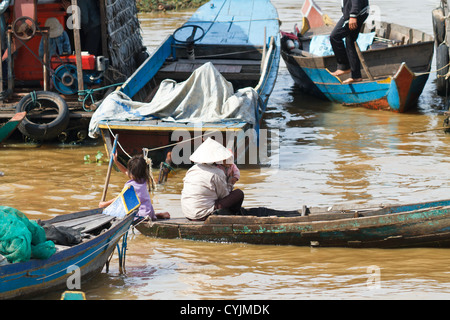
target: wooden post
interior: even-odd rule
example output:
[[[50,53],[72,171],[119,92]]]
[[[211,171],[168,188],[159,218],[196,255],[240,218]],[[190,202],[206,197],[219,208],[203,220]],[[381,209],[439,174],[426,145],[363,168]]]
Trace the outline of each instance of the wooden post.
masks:
[[[49,63],[49,59],[50,55],[49,48],[49,43],[48,30],[43,30],[42,34],[44,50],[43,63],[44,64],[43,69],[43,85],[44,91],[48,91],[49,89],[49,69],[48,71]]]
[[[8,29],[7,34],[7,46],[8,44],[7,51],[7,55],[8,75],[8,90],[11,94],[14,90],[14,84],[13,67],[14,69],[12,54],[12,31]]]
[[[107,29],[106,22],[107,24],[106,17],[106,11],[105,0],[99,0],[100,15],[101,21],[101,32],[102,50],[102,54],[105,58],[109,58],[108,48],[107,43]]]
[[[364,70],[368,77],[370,81],[373,81],[374,79],[367,65],[360,49],[359,46],[356,41],[354,42],[357,53]]]
[[[77,0],[72,0],[72,5],[76,8],[78,8],[76,12],[80,15],[75,16],[76,22],[75,20],[74,27],[74,41],[76,60],[77,69],[78,87],[78,92],[84,90],[83,76],[82,65],[81,49],[80,30],[78,27],[82,28],[81,27],[81,14],[84,14],[79,11]]]
[[[112,168],[112,167],[114,163],[114,154],[115,156],[118,140],[119,135],[117,134],[116,133],[114,140],[114,142],[112,150],[110,155],[110,159],[106,178],[103,192],[101,201],[103,202],[106,200],[106,196],[110,179]]]
[[[0,60],[0,92],[3,92],[4,91],[3,82],[3,65]],[[2,40],[0,37],[0,53],[1,53],[3,49],[2,46]],[[6,41],[6,36],[5,39]]]
[[[263,66],[265,62],[266,56],[267,47],[266,49],[267,43],[267,29],[268,28],[264,27],[264,33],[263,46],[263,50],[261,62],[261,71],[262,73]]]

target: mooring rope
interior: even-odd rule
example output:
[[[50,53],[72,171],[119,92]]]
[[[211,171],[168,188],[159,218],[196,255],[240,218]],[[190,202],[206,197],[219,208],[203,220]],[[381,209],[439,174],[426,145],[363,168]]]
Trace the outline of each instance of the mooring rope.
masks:
[[[147,153],[167,148],[175,146],[179,144],[188,142],[199,138],[203,138],[210,135],[214,134],[218,131],[212,131],[214,132],[204,133],[202,135],[189,139],[174,143],[150,149],[146,148],[143,148],[143,151],[147,152]],[[131,159],[132,155],[131,157],[124,149],[120,143],[121,142],[117,142],[118,145],[124,154]],[[107,121],[106,120],[106,124],[110,133],[110,134],[114,136],[114,134]]]
[[[427,74],[438,73],[438,72],[443,70],[448,67],[450,67],[450,63],[446,65],[439,69],[430,71],[428,72],[419,73],[415,73],[416,76],[426,75]],[[447,80],[450,76],[450,71],[445,75],[437,75],[437,77],[445,77]]]

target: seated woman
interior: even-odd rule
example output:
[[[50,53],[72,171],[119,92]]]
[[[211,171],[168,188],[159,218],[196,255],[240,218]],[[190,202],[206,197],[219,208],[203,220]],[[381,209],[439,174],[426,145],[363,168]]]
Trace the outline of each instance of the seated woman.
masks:
[[[49,53],[50,57],[55,56],[67,55],[71,53],[71,49],[70,42],[68,35],[64,28],[58,20],[57,18],[51,17],[46,20],[45,26],[49,28]],[[39,57],[42,59],[44,55],[44,42],[41,38],[39,49]]]
[[[241,208],[244,198],[244,194],[240,189],[236,189],[230,192],[225,172],[218,165],[230,166],[233,158],[232,152],[219,143],[209,137],[191,156],[190,160],[196,164],[188,170],[184,179],[184,185],[181,197],[181,204],[183,213],[189,220],[202,221],[212,214],[226,214],[235,215],[240,214]]]

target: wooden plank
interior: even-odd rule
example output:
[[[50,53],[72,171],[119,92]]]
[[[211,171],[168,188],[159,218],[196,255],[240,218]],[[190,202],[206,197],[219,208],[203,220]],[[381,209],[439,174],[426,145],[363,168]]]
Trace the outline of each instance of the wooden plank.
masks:
[[[374,79],[374,78],[371,73],[367,65],[363,55],[361,51],[357,42],[355,41],[354,43],[356,51],[364,70],[370,81],[373,81]]]
[[[208,62],[210,62],[214,64],[215,65],[241,65],[239,66],[246,65],[255,65],[259,66],[260,64],[260,59],[256,60],[234,59],[226,60],[228,59],[198,59],[192,60],[184,59],[180,59],[175,63],[194,64],[202,64],[202,65]]]
[[[233,66],[227,65],[215,65],[215,66],[220,73],[240,73],[242,69],[242,66],[237,65]]]
[[[108,215],[101,214],[97,214],[72,220],[54,223],[53,225],[57,227],[61,227],[61,226],[74,228],[75,229],[81,229],[81,231],[87,233],[100,227],[110,222],[116,218]]]
[[[314,215],[307,216],[287,217],[281,217],[271,216],[267,217],[245,216],[210,216],[205,222],[205,224],[229,224],[252,225],[281,224],[286,224],[302,223],[318,221],[331,221],[343,219],[350,219],[355,218],[355,213],[353,212],[351,213],[326,213]]]
[[[99,0],[100,17],[101,21],[101,30],[102,50],[102,54],[105,58],[109,59],[108,43],[107,41],[108,37],[107,32],[107,28],[106,21],[107,23],[106,14],[106,6],[105,1],[107,0]]]
[[[192,73],[194,70],[194,66],[191,64],[183,64],[177,63],[175,68],[175,72],[176,72],[183,73],[181,72]]]
[[[233,229],[231,225],[220,225],[222,224],[217,225],[207,224],[209,225],[204,225],[200,227],[193,225],[180,225],[179,228],[180,235],[184,238],[191,236],[195,236],[216,237],[220,237],[224,235],[228,235],[233,234]]]
[[[254,81],[259,81],[260,79],[260,74],[258,73],[222,73],[222,74],[228,81],[233,80],[238,80],[245,81],[243,80]],[[191,74],[191,72],[175,72],[177,73],[169,72],[161,72],[157,74],[157,79],[161,79],[162,80],[167,79],[171,79],[179,81],[183,81],[187,79],[188,79]]]
[[[191,73],[203,65],[202,63],[193,64],[192,62],[188,63],[182,62],[173,63],[164,67],[159,71],[169,73],[181,72],[182,73]],[[221,73],[240,73],[242,69],[242,65],[236,65],[235,63],[229,64],[227,63],[217,64],[213,61],[211,61],[216,69]]]
[[[74,37],[74,41],[76,60],[77,69],[78,85],[78,92],[80,92],[84,90],[83,72],[82,67],[81,46],[80,33],[80,29],[75,27],[73,31]],[[78,0],[72,0],[72,5],[74,8],[78,8],[77,1]],[[77,25],[78,24],[82,23],[80,21],[76,21]]]

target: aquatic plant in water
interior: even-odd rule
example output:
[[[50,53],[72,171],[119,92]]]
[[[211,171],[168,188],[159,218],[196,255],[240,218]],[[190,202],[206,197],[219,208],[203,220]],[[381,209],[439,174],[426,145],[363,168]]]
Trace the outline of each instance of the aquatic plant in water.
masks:
[[[84,156],[84,162],[85,164],[96,163],[99,165],[100,165],[104,162],[103,158],[104,154],[100,151],[97,151],[97,153],[94,158],[95,158],[95,160],[91,160],[91,156],[89,154],[85,155]]]

